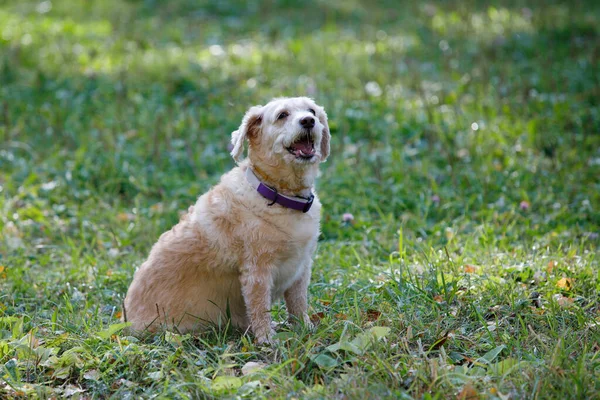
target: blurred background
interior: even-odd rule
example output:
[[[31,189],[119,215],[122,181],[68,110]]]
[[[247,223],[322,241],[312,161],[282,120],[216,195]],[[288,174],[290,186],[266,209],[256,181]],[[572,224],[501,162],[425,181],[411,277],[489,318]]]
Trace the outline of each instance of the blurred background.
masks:
[[[0,150],[1,224],[7,248],[55,245],[67,237],[81,238],[88,247],[103,249],[148,248],[160,232],[171,226],[177,215],[233,165],[226,147],[245,110],[277,96],[309,95],[328,110],[333,137],[333,150],[318,187],[326,207],[323,239],[357,241],[366,255],[383,256],[396,248],[400,227],[408,237],[445,245],[458,232],[482,241],[482,230],[497,236],[507,223],[518,227],[513,236],[552,242],[563,232],[568,239],[597,232],[599,193],[600,142],[599,3],[594,1],[560,2],[505,1],[492,6],[482,1],[261,1],[121,0],[87,1],[55,0],[42,1],[4,0],[0,5]],[[342,215],[351,213],[354,229],[341,229]]]

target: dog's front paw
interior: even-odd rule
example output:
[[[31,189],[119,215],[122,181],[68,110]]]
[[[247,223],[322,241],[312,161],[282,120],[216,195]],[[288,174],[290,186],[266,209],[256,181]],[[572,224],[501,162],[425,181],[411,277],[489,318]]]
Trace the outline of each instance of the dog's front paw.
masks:
[[[290,316],[288,320],[289,323],[293,325],[297,325],[301,324],[307,328],[311,331],[313,330],[315,326],[306,312],[301,317],[295,316]]]
[[[311,320],[307,313],[304,313],[303,316],[303,322],[305,326],[309,331],[313,331],[315,329],[315,325]]]
[[[258,345],[270,345],[274,343],[273,335],[274,336],[275,335],[275,331],[274,329],[270,329],[270,330],[264,333],[260,334],[259,333],[255,334],[255,343]]]

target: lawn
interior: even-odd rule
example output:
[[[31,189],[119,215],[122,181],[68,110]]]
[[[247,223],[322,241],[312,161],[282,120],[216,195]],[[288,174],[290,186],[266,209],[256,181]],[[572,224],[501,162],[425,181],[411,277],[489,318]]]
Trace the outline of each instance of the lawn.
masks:
[[[555,399],[600,397],[600,1],[507,1],[492,8],[484,1],[327,1],[155,0],[53,1],[5,0],[0,3],[0,398],[278,398]],[[246,109],[280,95],[310,95],[329,112],[333,151],[316,185],[323,204],[322,230],[310,288],[310,314],[316,328],[285,326],[285,307],[276,304],[272,314],[280,324],[273,346],[256,346],[252,336],[231,328],[196,336],[165,333],[140,339],[126,335],[120,322],[122,301],[132,277],[160,234],[171,227],[187,207],[234,165],[226,148]]]

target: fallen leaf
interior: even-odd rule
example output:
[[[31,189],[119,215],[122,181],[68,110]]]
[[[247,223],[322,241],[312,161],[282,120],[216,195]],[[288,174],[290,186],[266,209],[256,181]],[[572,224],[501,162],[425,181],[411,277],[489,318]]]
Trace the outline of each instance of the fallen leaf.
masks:
[[[147,377],[155,381],[162,379],[163,375],[162,371],[156,371],[147,374]]]
[[[542,315],[547,311],[543,308],[538,308],[531,306],[530,305],[530,310],[535,314],[540,315]]]
[[[98,381],[100,377],[100,375],[99,371],[94,369],[95,370],[90,370],[84,373],[83,378],[89,380]]]
[[[573,279],[571,278],[562,277],[556,284],[556,286],[561,289],[567,290],[571,290],[573,287]]]
[[[319,313],[312,314],[310,317],[311,322],[314,324],[318,324],[322,318],[323,319],[325,317],[325,313],[323,312],[317,312]]]
[[[547,267],[546,269],[548,273],[551,273],[555,266],[555,262],[552,260],[550,260],[547,265]]]
[[[559,306],[564,307],[568,307],[574,304],[574,299],[572,298],[566,297],[561,294],[554,294],[553,299],[557,302]]]
[[[375,321],[380,317],[381,313],[380,311],[373,309],[369,309],[366,314],[368,322],[369,321]]]
[[[476,400],[480,398],[478,391],[469,383],[467,383],[463,388],[459,394],[457,395],[457,399],[462,400]]]
[[[69,397],[74,395],[77,394],[85,392],[85,390],[76,386],[72,385],[68,385],[64,390],[63,395],[65,397]]]
[[[449,336],[448,333],[450,332],[446,332],[444,335],[433,343],[430,348],[429,351],[438,349],[445,344]]]
[[[438,303],[443,303],[444,301],[443,297],[441,295],[437,295],[433,297],[433,300],[437,302]]]
[[[121,222],[123,222],[130,221],[135,219],[135,215],[128,213],[119,213],[117,216],[117,220]]]
[[[246,376],[247,375],[254,373],[266,367],[266,364],[259,362],[254,362],[250,361],[245,364],[241,369],[242,375]]]
[[[478,268],[477,266],[473,265],[466,264],[463,268],[465,273],[476,273]]]
[[[347,315],[343,313],[337,313],[339,314],[335,314],[335,318],[339,320],[347,320]]]

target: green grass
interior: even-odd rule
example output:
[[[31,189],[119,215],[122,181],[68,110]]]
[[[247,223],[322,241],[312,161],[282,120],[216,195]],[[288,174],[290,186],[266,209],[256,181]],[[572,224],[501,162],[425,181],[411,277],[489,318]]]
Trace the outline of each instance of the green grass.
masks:
[[[600,221],[600,2],[507,2],[494,8],[477,1],[404,2],[384,1],[258,1],[128,0],[35,2],[7,0],[0,4],[0,398],[139,398],[267,397],[272,398],[474,398],[600,398],[600,285],[598,253]],[[226,146],[247,107],[283,95],[310,95],[328,110],[332,134],[332,155],[317,185],[324,207],[321,237],[310,290],[310,313],[319,323],[313,332],[281,325],[276,346],[255,347],[252,337],[231,329],[194,337],[167,333],[140,340],[125,335],[118,324],[121,304],[132,275],[160,234],[171,227],[186,208],[233,165]],[[265,368],[245,376],[241,369],[249,362],[262,362]],[[276,321],[286,319],[283,306],[273,309]],[[353,221],[342,221],[345,213],[353,214]]]

